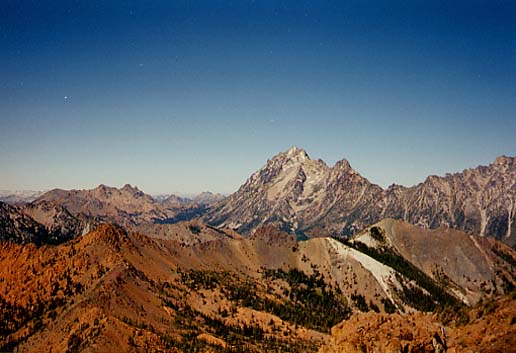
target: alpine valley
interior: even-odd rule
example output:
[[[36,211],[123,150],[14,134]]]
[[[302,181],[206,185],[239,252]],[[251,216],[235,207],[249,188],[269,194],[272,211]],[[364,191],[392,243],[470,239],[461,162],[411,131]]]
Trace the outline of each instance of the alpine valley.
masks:
[[[207,192],[190,198],[169,195],[153,197],[130,185],[118,188],[103,185],[91,190],[53,190],[26,198],[10,196],[0,203],[0,351],[19,352],[380,352],[394,353],[457,352],[516,352],[516,157],[497,157],[492,164],[441,177],[429,176],[423,183],[410,187],[393,185],[385,189],[366,180],[343,159],[331,167],[321,160],[312,160],[304,150],[294,147],[273,157],[229,197]]]

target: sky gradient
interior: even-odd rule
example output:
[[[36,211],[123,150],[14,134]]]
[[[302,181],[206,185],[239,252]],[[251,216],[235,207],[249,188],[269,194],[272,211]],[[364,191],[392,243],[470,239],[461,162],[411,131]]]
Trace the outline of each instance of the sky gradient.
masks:
[[[512,1],[118,1],[45,1],[4,0],[0,2],[0,189],[92,188],[101,183],[118,186],[130,183],[149,193],[192,193],[206,190],[227,193],[234,191],[269,158],[294,144],[305,149],[311,157],[324,159],[330,165],[345,157],[359,173],[384,187],[394,183],[410,186],[422,181],[430,174],[441,175],[492,162],[497,155],[516,155],[516,3]]]

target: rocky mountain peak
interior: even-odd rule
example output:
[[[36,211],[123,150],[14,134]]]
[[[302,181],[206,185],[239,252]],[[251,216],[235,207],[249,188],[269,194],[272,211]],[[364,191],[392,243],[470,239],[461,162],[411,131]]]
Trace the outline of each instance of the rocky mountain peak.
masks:
[[[292,146],[290,149],[284,152],[280,152],[267,162],[267,164],[261,169],[283,169],[288,168],[293,165],[299,165],[310,162],[311,160],[306,151],[302,149],[295,146]]]
[[[116,188],[108,186],[104,184],[100,184],[97,188],[91,190],[90,193],[97,195],[101,197],[111,197],[114,191],[119,191]],[[81,191],[71,190],[72,193],[82,192],[82,189]],[[88,192],[88,189],[83,191]],[[46,194],[42,195],[45,196],[45,195]]]
[[[332,169],[335,170],[339,171],[352,172],[356,173],[356,171],[352,168],[350,164],[346,159],[342,159],[342,160],[337,161]]]
[[[130,184],[126,184],[121,188],[119,189],[115,187],[110,186],[103,184],[99,184],[97,188],[93,189],[93,191],[104,192],[112,193],[116,191],[123,192],[131,194],[136,194],[142,192],[135,185],[134,187]]]
[[[305,150],[296,146],[292,146],[287,152],[285,152],[288,157],[297,159],[302,160],[309,159],[309,157]]]
[[[96,189],[99,190],[106,190],[110,188],[111,187],[106,186],[108,185],[103,184],[99,184]]]
[[[252,175],[240,189],[210,209],[204,218],[208,223],[230,227],[249,234],[258,227],[278,221],[285,230],[317,236],[324,234],[348,236],[381,219],[387,217],[403,220],[426,228],[453,227],[471,234],[479,234],[503,240],[506,244],[516,247],[516,157],[500,156],[490,166],[481,166],[445,176],[429,176],[423,183],[410,187],[394,185],[385,190],[369,181],[353,169],[347,160],[343,159],[330,168],[322,160],[312,160],[304,150],[294,146],[270,159],[264,167]]]
[[[122,192],[128,193],[130,195],[137,198],[147,197],[148,199],[152,198],[148,195],[147,195],[142,191],[137,188],[139,187],[134,186],[134,187],[129,184],[125,184],[120,190]]]
[[[436,175],[430,175],[425,179],[424,183],[428,185],[435,185],[433,186],[440,184],[443,180],[443,178]]]
[[[285,229],[296,230],[302,226],[300,219],[304,223],[318,218],[334,206],[339,196],[345,194],[345,190],[351,190],[349,183],[360,178],[346,160],[339,161],[333,168],[329,168],[325,162],[319,159],[311,159],[303,149],[293,146],[288,151],[280,153],[267,161],[266,165],[251,176],[237,192],[221,202],[207,215],[206,220],[215,224],[222,224],[229,227],[234,227],[244,232],[250,232],[257,227],[275,222],[279,222]],[[368,183],[364,178],[360,183],[360,190],[352,190],[354,196],[347,201],[351,203],[358,200],[363,189]]]
[[[516,166],[516,157],[511,157],[503,155],[496,158],[493,164],[499,166]]]
[[[125,184],[122,188],[121,190],[132,192],[138,192],[141,191],[137,188],[139,187],[134,186],[134,187],[129,184]]]

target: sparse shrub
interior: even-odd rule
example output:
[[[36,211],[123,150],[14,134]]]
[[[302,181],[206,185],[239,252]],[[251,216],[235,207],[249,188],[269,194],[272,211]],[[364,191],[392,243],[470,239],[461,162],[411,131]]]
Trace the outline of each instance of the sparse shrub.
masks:
[[[197,225],[194,225],[192,224],[188,226],[189,230],[194,234],[199,234],[201,232],[201,228]]]
[[[377,313],[381,312],[380,311],[379,307],[371,301],[370,301],[369,305],[370,309]]]
[[[136,344],[134,339],[133,336],[129,336],[128,339],[128,345],[131,347],[136,347]]]
[[[354,294],[350,296],[352,297],[351,298],[359,310],[363,312],[367,312],[369,311],[369,307],[366,301],[364,296],[360,294]]]
[[[384,230],[382,228],[374,226],[375,227],[371,227],[370,232],[371,237],[380,242],[385,242]]]
[[[392,303],[392,301],[387,298],[382,298],[381,301],[384,307],[384,311],[387,313],[395,313],[397,309],[396,310],[396,306]]]

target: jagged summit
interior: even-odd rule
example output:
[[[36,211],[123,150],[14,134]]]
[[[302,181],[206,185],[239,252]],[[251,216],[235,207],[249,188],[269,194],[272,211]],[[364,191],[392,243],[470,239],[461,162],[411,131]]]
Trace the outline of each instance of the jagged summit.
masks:
[[[504,155],[503,155],[496,158],[493,164],[495,165],[502,166],[511,166],[509,165],[515,166],[516,164],[516,157],[512,157]]]
[[[347,159],[343,159],[336,162],[332,169],[346,171],[352,171],[356,173],[356,172],[351,166]]]
[[[131,191],[132,192],[136,192],[140,191],[137,186],[130,186],[132,185],[128,183],[124,185],[121,190]]]
[[[293,146],[288,151],[277,154],[246,181],[238,191],[213,206],[204,217],[208,223],[230,227],[249,235],[258,227],[272,223],[278,223],[287,231],[315,236],[330,235],[351,235],[386,217],[403,220],[425,228],[451,227],[473,234],[494,237],[516,247],[516,157],[499,156],[490,166],[482,166],[443,176],[430,176],[423,182],[410,188],[393,184],[387,190],[370,182],[353,169],[347,160],[343,159],[330,168],[321,160],[312,160],[303,149]]]
[[[286,151],[277,154],[273,157],[267,162],[280,163],[285,163],[289,162],[298,164],[299,163],[303,163],[311,161],[311,159],[305,150],[296,146],[293,146]]]
[[[309,157],[306,151],[303,149],[296,146],[292,146],[289,150],[285,152],[288,157],[292,158],[309,159]]]
[[[110,186],[104,184],[100,184],[94,189],[92,190],[105,191],[120,191],[133,193],[140,192],[139,188],[136,186],[132,186],[131,184],[127,183],[121,188],[120,189],[116,187]]]
[[[337,161],[334,166],[330,168],[322,159],[311,159],[308,153],[302,148],[295,146],[293,146],[284,152],[281,152],[274,156],[262,169],[271,167],[271,165],[278,164],[286,164],[286,168],[290,167],[293,165],[314,165],[318,166],[327,170],[333,169],[335,171],[343,171],[357,173],[351,166],[348,160],[344,159]]]
[[[298,231],[322,216],[335,202],[348,203],[360,202],[360,193],[363,188],[377,188],[354,171],[346,160],[338,161],[332,169],[323,161],[319,159],[311,159],[303,149],[293,146],[288,151],[277,154],[247,180],[238,191],[217,204],[206,217],[206,221],[238,229],[240,232],[249,233],[260,226],[271,223],[278,223],[286,230],[292,232]]]

